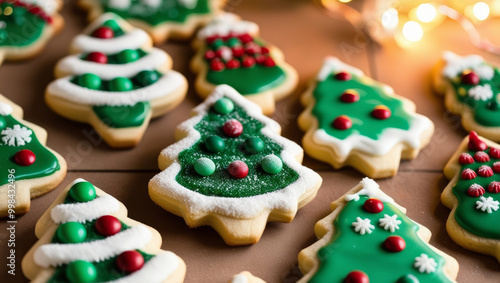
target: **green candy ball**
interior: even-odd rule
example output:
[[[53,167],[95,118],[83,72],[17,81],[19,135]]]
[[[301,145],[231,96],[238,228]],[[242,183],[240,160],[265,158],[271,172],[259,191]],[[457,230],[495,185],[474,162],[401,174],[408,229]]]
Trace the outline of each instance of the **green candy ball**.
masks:
[[[246,139],[244,143],[244,147],[246,151],[252,154],[255,154],[261,152],[264,148],[264,143],[261,138],[256,137],[253,137]]]
[[[395,283],[419,283],[418,277],[417,279],[414,275],[408,274],[399,278],[397,282]]]
[[[153,71],[145,70],[138,73],[135,78],[138,83],[143,86],[147,86],[152,84],[159,80],[160,75],[157,72]]]
[[[221,38],[217,38],[219,39],[214,40],[211,45],[212,49],[215,50],[219,49],[220,47],[224,46],[224,42]]]
[[[219,113],[220,114],[226,114],[231,113],[234,109],[234,104],[230,99],[226,98],[221,98],[215,102],[213,106],[215,111]]]
[[[270,174],[275,174],[279,173],[282,169],[283,165],[283,163],[281,159],[275,155],[269,155],[265,157],[264,157],[261,162],[261,166],[264,171]]]
[[[80,86],[91,89],[96,90],[100,89],[101,87],[102,82],[100,78],[97,75],[89,73],[87,73],[77,77],[77,84]]]
[[[224,141],[221,137],[217,136],[209,136],[205,141],[205,146],[209,151],[214,152],[219,152],[225,149],[225,143]]]
[[[94,282],[97,277],[97,271],[95,267],[92,263],[82,260],[78,260],[71,263],[66,267],[65,274],[68,280],[72,283],[79,283]]]
[[[125,91],[129,91],[133,89],[133,83],[128,78],[122,77],[118,77],[113,79],[109,82],[109,87],[110,91],[121,92]]]
[[[197,173],[202,176],[208,176],[212,175],[215,171],[216,167],[213,161],[207,158],[199,158],[194,164],[194,168]]]
[[[106,21],[101,25],[104,26],[111,28],[114,31],[120,30],[120,25],[119,27],[118,23],[114,20],[111,19]]]
[[[128,63],[133,62],[139,59],[139,54],[136,50],[126,49],[117,54],[117,58],[119,62],[124,63]]]
[[[230,38],[226,43],[229,47],[233,47],[239,45],[241,45],[241,41],[237,38],[233,37],[234,38]]]
[[[69,191],[69,194],[72,199],[78,202],[87,202],[93,200],[96,196],[96,192],[94,187],[91,183],[87,182],[79,182],[75,184],[74,184]]]
[[[61,224],[58,228],[56,232],[57,237],[61,242],[66,243],[79,243],[83,242],[86,238],[87,233],[85,228],[81,223],[75,222],[66,222],[68,223]]]
[[[3,130],[6,126],[6,121],[4,117],[2,116],[0,116],[0,130]]]

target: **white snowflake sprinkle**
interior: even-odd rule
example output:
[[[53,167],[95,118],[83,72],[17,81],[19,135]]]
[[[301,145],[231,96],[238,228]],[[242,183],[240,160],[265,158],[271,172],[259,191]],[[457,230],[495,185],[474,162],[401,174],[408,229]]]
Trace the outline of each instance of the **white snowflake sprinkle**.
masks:
[[[379,225],[385,229],[386,230],[390,230],[391,234],[395,232],[395,230],[399,229],[399,224],[401,224],[401,221],[397,219],[397,215],[395,214],[392,216],[390,216],[386,214],[384,214],[384,218],[379,219]]]
[[[490,85],[477,85],[477,86],[470,88],[468,92],[468,95],[476,100],[480,100],[485,101],[493,97],[493,92]]]
[[[492,197],[488,197],[486,198],[483,196],[482,195],[478,201],[476,201],[476,209],[479,209],[488,213],[492,213],[494,211],[492,210],[497,211],[499,208],[499,202],[494,200]]]
[[[354,230],[360,234],[363,235],[366,233],[371,234],[373,229],[375,229],[375,227],[369,223],[372,221],[368,218],[362,219],[359,217],[357,217],[355,222],[352,223],[352,226],[354,226]]]
[[[21,127],[18,123],[11,128],[8,127],[4,129],[1,133],[3,142],[8,145],[11,146],[22,146],[26,144],[27,143],[31,142],[31,137],[32,131],[25,127]]]
[[[417,268],[420,273],[431,273],[436,271],[437,264],[435,260],[427,255],[423,253],[420,256],[415,258],[415,260],[414,267]]]

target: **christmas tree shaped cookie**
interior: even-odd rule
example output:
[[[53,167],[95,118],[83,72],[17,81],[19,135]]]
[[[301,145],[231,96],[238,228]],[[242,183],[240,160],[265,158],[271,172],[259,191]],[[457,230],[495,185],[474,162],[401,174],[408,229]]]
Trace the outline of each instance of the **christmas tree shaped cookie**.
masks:
[[[436,91],[445,95],[445,106],[450,112],[461,115],[461,122],[464,128],[468,131],[475,131],[479,134],[489,139],[496,141],[500,141],[500,97],[498,94],[500,91],[500,73],[497,67],[485,62],[483,58],[477,55],[471,55],[462,57],[448,51],[443,53],[443,57],[436,65],[434,71],[434,84]]]
[[[127,210],[123,204],[111,196],[82,179],[77,179],[66,188],[43,215],[36,224],[35,233],[39,240],[30,250],[23,259],[22,264],[23,274],[33,282],[167,282],[171,283],[183,282],[186,266],[182,259],[173,253],[160,249],[162,240],[160,234],[154,229],[127,217]]]
[[[264,283],[266,282],[257,277],[253,276],[250,272],[246,271],[242,272],[233,276],[229,283]]]
[[[48,41],[55,33],[59,32],[63,25],[63,19],[57,12],[61,5],[60,0],[0,0],[0,62],[5,59],[10,60],[18,60],[34,56],[40,52]]]
[[[312,157],[330,164],[336,169],[346,166],[351,166],[372,178],[382,178],[396,175],[401,159],[412,159],[416,157],[421,149],[430,141],[434,128],[433,123],[426,117],[415,113],[415,105],[408,99],[395,95],[391,87],[382,84],[364,75],[362,71],[346,64],[334,57],[327,57],[322,68],[313,82],[302,98],[302,102],[306,109],[300,116],[298,121],[301,129],[306,132],[303,141],[304,150]]]
[[[159,156],[159,166],[162,171],[149,182],[149,194],[153,201],[170,212],[183,217],[189,227],[211,225],[229,245],[244,245],[256,243],[260,238],[268,221],[279,222],[290,222],[294,217],[297,210],[313,199],[322,182],[321,176],[302,165],[303,151],[297,144],[280,136],[280,126],[274,121],[264,116],[258,106],[245,99],[232,88],[226,85],[221,85],[200,105],[193,110],[193,117],[179,125],[176,132],[178,142],[164,149]]]
[[[54,189],[62,181],[66,174],[66,162],[60,155],[45,146],[47,135],[46,131],[42,128],[26,121],[22,120],[23,112],[21,108],[0,94],[0,167],[4,173],[0,177],[0,217],[6,217],[13,218],[15,214],[23,214],[29,211],[30,205],[30,199],[44,194]]]
[[[162,43],[170,37],[185,39],[191,36],[198,27],[205,24],[217,14],[226,0],[79,0],[78,4],[89,11],[89,18],[94,19],[106,12],[113,12],[125,19],[133,25],[147,31],[152,37],[155,43]]]
[[[196,91],[204,98],[210,94],[217,85],[227,84],[236,89],[239,93],[260,106],[265,114],[271,114],[275,108],[275,101],[283,98],[293,91],[298,81],[298,76],[296,71],[284,61],[284,56],[279,49],[265,42],[258,37],[259,27],[254,23],[240,20],[235,14],[225,13],[217,17],[199,32],[193,44],[198,51],[191,63],[192,70],[198,74],[195,84]]]
[[[333,212],[315,225],[315,232],[319,241],[299,253],[299,267],[305,276],[298,282],[369,282],[373,283],[400,282],[426,283],[439,282],[454,282],[458,272],[458,264],[455,259],[428,244],[431,234],[429,230],[413,221],[406,216],[406,209],[396,204],[394,200],[381,191],[377,183],[369,178],[364,178],[361,182],[342,197],[331,204]]]
[[[466,248],[477,252],[495,256],[500,262],[500,228],[498,224],[500,217],[499,205],[500,195],[500,145],[479,136],[472,131],[469,136],[465,138],[445,167],[444,174],[451,181],[442,194],[441,199],[444,205],[452,210],[447,222],[446,228],[451,238],[458,244]]]
[[[71,45],[72,52],[77,54],[63,58],[56,66],[55,73],[58,78],[47,87],[45,101],[55,112],[70,119],[91,124],[111,147],[126,147],[135,146],[141,139],[151,118],[161,116],[179,104],[185,96],[187,89],[187,80],[179,73],[171,70],[172,60],[164,51],[152,47],[150,37],[142,30],[134,28],[116,15],[110,13],[103,15],[88,27],[83,34],[76,37]]]

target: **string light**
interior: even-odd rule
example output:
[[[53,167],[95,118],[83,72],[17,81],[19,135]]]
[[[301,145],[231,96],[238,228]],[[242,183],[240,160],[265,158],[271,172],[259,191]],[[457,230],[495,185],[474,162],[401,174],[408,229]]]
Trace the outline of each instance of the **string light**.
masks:
[[[423,3],[425,4],[420,4],[417,8],[416,13],[417,19],[424,23],[428,23],[432,21],[436,18],[437,12],[436,8],[431,4],[427,3]]]
[[[490,12],[490,8],[489,7],[486,3],[482,2],[479,2],[474,5],[472,10],[473,12],[473,14],[477,20],[482,21],[486,20],[488,17]]]
[[[418,23],[414,21],[407,21],[403,26],[402,33],[407,40],[414,42],[421,40],[423,36],[423,31],[422,26]]]
[[[381,19],[381,23],[383,27],[389,30],[395,29],[398,25],[399,21],[398,12],[395,8],[390,8],[383,13]]]

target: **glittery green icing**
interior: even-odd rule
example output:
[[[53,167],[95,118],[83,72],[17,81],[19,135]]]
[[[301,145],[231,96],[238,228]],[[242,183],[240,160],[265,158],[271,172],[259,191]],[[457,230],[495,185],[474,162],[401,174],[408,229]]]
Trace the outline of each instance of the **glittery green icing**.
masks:
[[[261,133],[262,123],[248,115],[240,106],[235,104],[234,110],[228,114],[220,114],[212,109],[207,114],[194,128],[201,134],[201,139],[190,148],[183,151],[179,154],[179,161],[182,167],[176,178],[177,182],[186,188],[204,195],[235,198],[255,196],[282,189],[296,181],[300,175],[284,164],[282,171],[274,175],[269,174],[263,171],[260,165],[261,159],[270,154],[280,156],[283,149],[280,145]],[[216,164],[216,170],[211,176],[203,177],[194,171],[194,163],[202,156],[210,159]],[[227,171],[228,164],[237,160],[244,161],[250,169],[247,177],[240,179],[232,178]],[[237,138],[226,137],[222,130],[223,123],[231,119],[237,119],[243,126],[243,133]],[[223,138],[226,146],[223,151],[215,153],[208,151],[205,147],[204,142],[206,138],[213,135],[217,135]],[[264,148],[260,153],[252,154],[243,149],[245,140],[251,137],[259,137],[264,143]]]
[[[418,226],[390,203],[384,203],[384,210],[379,213],[370,213],[363,209],[363,204],[369,197],[362,195],[358,201],[349,201],[334,221],[335,232],[330,243],[319,250],[317,255],[320,262],[318,270],[309,282],[313,283],[334,282],[342,283],[347,275],[352,271],[359,270],[367,274],[371,283],[380,282],[384,283],[395,282],[404,275],[412,274],[422,282],[430,283],[435,282],[452,282],[443,274],[444,259],[435,252],[417,236]],[[435,273],[420,273],[414,266],[415,258],[421,256],[422,252],[437,262]],[[386,238],[397,234],[406,241],[406,248],[400,252],[387,252],[382,245]],[[361,235],[354,231],[352,224],[357,217],[370,219],[372,225],[376,227],[371,234]],[[379,226],[379,219],[384,217],[384,213],[390,216],[396,214],[401,222],[398,229],[393,233]]]
[[[384,130],[391,128],[406,130],[410,128],[411,115],[404,109],[402,101],[386,94],[380,86],[369,84],[356,75],[352,74],[352,79],[347,81],[338,80],[332,75],[322,81],[319,81],[313,93],[314,98],[316,102],[311,113],[318,119],[319,124],[318,128],[324,130],[329,135],[342,140],[352,135],[359,134],[367,137],[376,140],[380,137]],[[371,113],[374,107],[380,105],[385,105],[390,109],[392,114],[388,119],[382,120],[372,117]],[[333,127],[332,123],[337,117],[343,115],[349,116],[353,124],[351,128],[346,130],[340,130]],[[349,88],[358,92],[360,97],[359,101],[352,103],[345,103],[340,100],[341,94]]]
[[[139,102],[132,106],[93,106],[92,108],[94,112],[100,119],[104,123],[108,126],[114,128],[138,127],[142,125],[151,109],[149,102]]]
[[[7,27],[0,29],[0,46],[13,46],[22,47],[30,45],[40,38],[44,30],[49,24],[42,18],[29,12],[26,7],[18,6],[16,7],[12,4],[4,2],[0,4],[1,11],[3,11],[8,7],[13,8],[13,13],[8,16],[3,13],[0,14],[0,22],[4,22]]]

